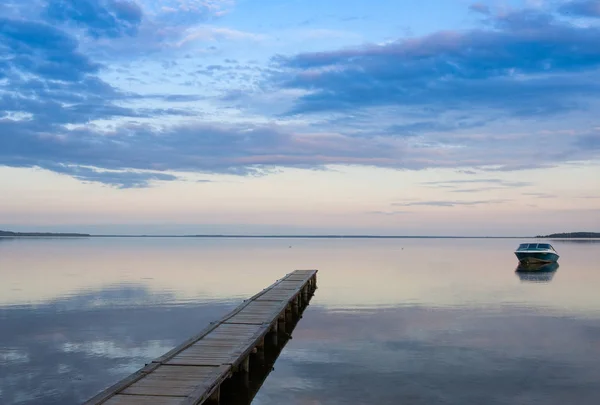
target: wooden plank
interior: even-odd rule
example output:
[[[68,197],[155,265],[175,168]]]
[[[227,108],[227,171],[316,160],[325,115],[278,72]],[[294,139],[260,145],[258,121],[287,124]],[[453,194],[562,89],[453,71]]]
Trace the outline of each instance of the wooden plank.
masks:
[[[296,296],[297,292],[292,294],[287,290],[276,290],[272,289],[256,299],[258,301],[284,301],[288,302]]]
[[[274,319],[278,317],[281,312],[285,309],[286,304],[284,303],[273,301],[254,301],[239,312],[224,322],[225,323],[238,323],[255,324],[272,323]]]
[[[287,275],[284,280],[291,280],[307,282],[312,279],[313,279],[314,277],[316,282],[316,277],[317,271],[315,270],[308,270],[304,271],[296,271]]]
[[[298,290],[302,288],[304,286],[305,282],[301,281],[291,280],[286,280],[275,286],[270,290]]]
[[[220,380],[222,375],[228,373],[230,367],[226,366],[212,367],[194,367],[162,365],[152,373],[134,383],[121,392],[121,394],[138,395],[167,396],[177,396],[186,397],[196,390],[199,386],[210,387],[214,385]]]
[[[109,387],[104,390],[84,403],[83,405],[89,405],[104,404],[106,400],[116,393],[138,380],[142,378],[149,373],[159,366],[156,364],[149,364],[129,376]]]
[[[163,397],[149,396],[125,395],[116,394],[104,403],[104,405],[179,405],[183,402],[184,398],[178,397],[169,397],[161,396]]]
[[[296,275],[300,274],[305,275],[303,274],[311,275],[315,274],[319,271],[315,269],[306,269],[304,270],[296,270],[291,273],[288,274],[292,275]]]
[[[175,365],[194,365],[203,366],[229,364],[235,364],[237,359],[247,351],[250,351],[254,342],[259,338],[264,328],[260,325],[232,324],[223,323],[216,328],[200,340],[179,353],[165,363]]]
[[[282,280],[287,281],[299,281],[306,282],[308,281],[315,276],[316,272],[308,273],[297,273],[293,272],[295,273],[291,273]]]

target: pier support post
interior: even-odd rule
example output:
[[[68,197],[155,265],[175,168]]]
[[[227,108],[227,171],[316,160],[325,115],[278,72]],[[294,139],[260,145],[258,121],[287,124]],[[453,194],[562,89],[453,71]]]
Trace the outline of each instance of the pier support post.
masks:
[[[244,388],[248,388],[250,383],[249,379],[250,365],[250,358],[248,355],[241,363],[239,367],[239,371],[240,381],[242,385]]]
[[[278,318],[273,324],[269,333],[269,342],[272,346],[277,347],[278,345],[278,328],[279,320]]]
[[[308,298],[309,294],[308,290],[309,288],[310,287],[306,286],[302,289],[302,294],[303,306],[302,304],[303,308],[307,304],[309,299]]]
[[[287,308],[280,316],[278,319],[278,333],[281,334],[285,334],[286,332],[286,328]]]
[[[265,338],[262,338],[259,342],[255,349],[256,349],[255,356],[256,361],[261,365],[264,363],[265,359]]]
[[[241,373],[248,373],[250,369],[250,359],[248,355],[244,360],[240,363],[239,370]]]
[[[220,403],[220,386],[218,386],[208,399],[207,402],[208,404],[213,405],[219,405]]]
[[[285,328],[283,331],[287,334],[288,326],[292,324],[292,305],[290,302],[285,309]]]
[[[292,305],[292,315],[295,320],[298,317],[299,313],[299,297],[297,296],[292,299],[291,307]]]

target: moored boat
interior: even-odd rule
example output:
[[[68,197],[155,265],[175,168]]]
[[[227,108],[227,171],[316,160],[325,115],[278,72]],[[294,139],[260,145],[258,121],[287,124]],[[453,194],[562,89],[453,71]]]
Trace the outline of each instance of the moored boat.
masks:
[[[559,255],[551,245],[547,243],[523,243],[525,244],[520,244],[516,251],[514,252],[520,263],[524,264],[549,263],[557,262],[559,258]]]

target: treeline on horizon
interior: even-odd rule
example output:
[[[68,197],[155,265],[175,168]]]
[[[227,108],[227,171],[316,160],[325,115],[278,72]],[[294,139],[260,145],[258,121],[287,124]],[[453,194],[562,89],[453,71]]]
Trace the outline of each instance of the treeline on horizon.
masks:
[[[539,238],[600,238],[600,233],[596,232],[570,232],[568,233],[556,233],[548,235],[539,235],[535,237]]]
[[[6,231],[0,230],[0,236],[9,237],[32,236],[38,237],[43,236],[47,236],[51,237],[51,236],[74,237],[86,237],[91,236],[90,234],[72,233],[63,233],[41,232],[18,232]]]

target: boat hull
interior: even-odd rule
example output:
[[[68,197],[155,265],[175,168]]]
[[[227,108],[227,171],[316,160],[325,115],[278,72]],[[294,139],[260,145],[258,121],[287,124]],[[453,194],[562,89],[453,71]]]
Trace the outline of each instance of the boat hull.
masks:
[[[519,263],[516,269],[516,272],[521,273],[552,273],[556,271],[559,266],[558,262],[552,262],[550,263],[533,263],[529,264]]]
[[[549,252],[515,252],[515,256],[516,255],[520,263],[527,264],[531,264],[552,263],[558,261],[559,255],[555,253]]]

